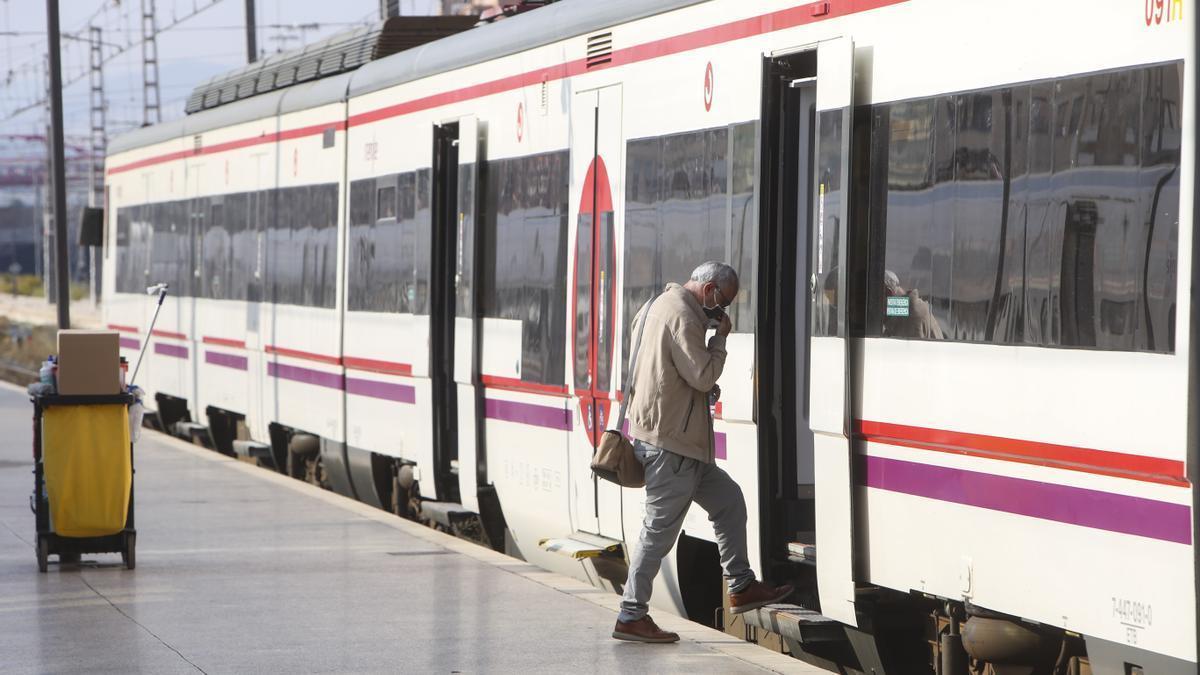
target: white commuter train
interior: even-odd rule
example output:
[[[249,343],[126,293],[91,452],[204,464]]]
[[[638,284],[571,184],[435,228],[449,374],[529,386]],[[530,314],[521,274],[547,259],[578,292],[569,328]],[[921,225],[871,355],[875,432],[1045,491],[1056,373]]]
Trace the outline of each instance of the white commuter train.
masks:
[[[966,674],[966,656],[995,673],[1197,673],[1195,486],[1200,436],[1194,254],[1196,6],[1186,0],[959,1],[951,0],[567,0],[353,67],[347,46],[335,39],[296,58],[276,58],[200,87],[184,119],[138,130],[113,141],[108,158],[103,310],[127,354],[152,342],[142,381],[166,425],[208,433],[220,450],[258,453],[271,465],[375,505],[461,527],[537,565],[614,587],[624,578],[622,551],[579,560],[561,551],[600,550],[637,538],[644,494],[597,481],[587,469],[597,434],[616,409],[631,316],[650,293],[708,258],[731,261],[743,277],[715,421],[717,458],[747,496],[754,568],[775,580],[799,580],[799,600],[827,618],[786,629],[787,611],[773,618],[794,654],[864,672]],[[693,508],[654,597],[660,606],[711,624],[722,591],[713,533],[702,511]],[[173,291],[152,335],[144,286],[167,281]],[[405,22],[359,35],[376,57]]]

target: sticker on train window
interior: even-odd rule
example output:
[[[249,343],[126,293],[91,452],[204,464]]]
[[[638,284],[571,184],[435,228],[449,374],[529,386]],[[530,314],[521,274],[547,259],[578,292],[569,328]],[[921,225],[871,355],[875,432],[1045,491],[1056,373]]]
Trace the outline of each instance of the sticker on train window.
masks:
[[[910,312],[910,299],[905,296],[900,296],[896,297],[887,297],[886,316],[908,317]]]

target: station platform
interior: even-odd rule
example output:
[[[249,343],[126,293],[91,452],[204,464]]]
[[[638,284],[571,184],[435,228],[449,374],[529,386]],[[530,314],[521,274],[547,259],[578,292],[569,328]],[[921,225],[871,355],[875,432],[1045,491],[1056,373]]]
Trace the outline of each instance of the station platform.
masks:
[[[86,555],[79,565],[52,565],[48,574],[38,574],[34,549],[34,519],[28,502],[32,491],[31,404],[20,389],[0,384],[0,663],[3,672],[84,672],[225,673],[243,672],[532,673],[595,672],[715,673],[824,672],[799,661],[661,611],[653,614],[661,627],[681,633],[682,641],[673,645],[626,644],[610,638],[618,602],[617,596],[337,495],[160,434],[144,431],[135,452],[135,493],[138,542],[136,570],[123,569],[119,555]]]

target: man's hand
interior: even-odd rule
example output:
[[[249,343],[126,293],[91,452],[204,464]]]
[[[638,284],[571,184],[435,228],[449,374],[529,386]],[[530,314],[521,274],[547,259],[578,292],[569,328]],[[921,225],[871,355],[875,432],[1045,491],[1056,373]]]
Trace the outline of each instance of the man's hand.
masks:
[[[719,385],[714,385],[709,394],[710,404],[714,404],[720,400],[721,393],[721,389]]]
[[[721,319],[716,329],[716,334],[723,337],[728,336],[732,329],[732,323],[727,313],[722,313]]]

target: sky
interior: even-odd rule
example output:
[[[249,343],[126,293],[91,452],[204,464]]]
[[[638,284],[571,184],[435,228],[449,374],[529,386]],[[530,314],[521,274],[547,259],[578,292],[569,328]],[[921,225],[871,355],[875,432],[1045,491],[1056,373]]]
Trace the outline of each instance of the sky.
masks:
[[[157,39],[161,105],[164,120],[182,117],[184,103],[192,88],[206,79],[245,64],[244,0],[155,0],[160,27],[203,7],[197,15],[160,34]],[[94,16],[104,31],[105,55],[115,53],[118,46],[133,45],[131,50],[107,64],[104,71],[109,137],[142,124],[143,100],[140,12],[142,0],[59,0],[62,33],[87,35],[86,26]],[[41,0],[0,0],[0,134],[43,133],[46,121],[41,108],[13,116],[14,111],[38,100],[44,91],[45,3]],[[266,53],[289,50],[358,25],[377,20],[380,0],[256,0],[259,50]],[[89,134],[88,44],[75,40],[63,39],[63,82],[84,76],[64,90],[64,129],[67,136],[79,139]],[[435,0],[400,0],[403,14],[430,14],[440,4]],[[296,24],[318,24],[316,29],[297,30]]]

